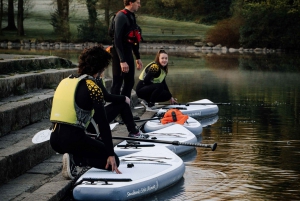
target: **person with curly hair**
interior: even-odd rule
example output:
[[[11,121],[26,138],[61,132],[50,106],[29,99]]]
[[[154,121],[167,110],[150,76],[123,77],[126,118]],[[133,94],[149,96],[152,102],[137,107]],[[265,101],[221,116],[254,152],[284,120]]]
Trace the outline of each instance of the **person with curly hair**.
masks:
[[[112,136],[109,123],[112,115],[105,108],[105,91],[97,83],[96,78],[107,68],[111,61],[111,54],[104,50],[103,46],[99,45],[91,48],[84,49],[79,57],[78,76],[70,76],[62,80],[55,91],[51,112],[50,120],[53,124],[52,135],[51,133],[50,143],[53,149],[57,152],[63,154],[63,168],[62,173],[65,178],[69,179],[73,179],[77,174],[76,166],[86,166],[109,170],[121,174],[118,168],[119,164],[119,158],[115,153],[113,147]],[[88,136],[86,132],[91,130],[92,125],[90,122],[94,122],[95,130],[100,131],[100,138],[94,139]],[[122,105],[128,105],[130,100],[124,96],[119,96],[114,98]],[[128,116],[132,115],[129,106],[129,110],[124,108]],[[132,127],[135,126],[132,119]]]
[[[166,51],[162,49],[158,51],[156,55],[155,60],[147,65],[141,73],[139,77],[139,81],[136,87],[136,95],[140,98],[147,102],[142,104],[150,108],[154,106],[156,102],[163,102],[169,100],[171,104],[177,103],[176,99],[172,97],[172,95],[166,83],[165,79],[168,73],[168,55]]]

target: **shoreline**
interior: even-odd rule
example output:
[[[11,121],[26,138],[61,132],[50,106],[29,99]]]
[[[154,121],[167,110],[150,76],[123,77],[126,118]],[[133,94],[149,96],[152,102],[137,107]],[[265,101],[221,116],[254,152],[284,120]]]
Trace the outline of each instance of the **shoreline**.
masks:
[[[159,49],[165,49],[169,51],[180,52],[191,52],[214,53],[218,54],[235,53],[281,53],[285,51],[281,49],[256,48],[242,48],[244,47],[237,48],[233,48],[220,45],[222,44],[215,45],[211,43],[195,42],[194,45],[188,44],[183,44],[169,43],[164,42],[160,43],[140,43],[140,51],[156,51]],[[1,41],[0,44],[0,48],[7,49],[26,50],[30,50],[34,49],[39,50],[39,49],[44,50],[81,50],[87,47],[91,47],[100,44],[96,42],[74,43],[55,42],[53,43],[47,42],[43,42],[39,43],[28,41],[21,41],[20,43],[12,42],[5,42]],[[103,45],[105,48],[111,45]]]

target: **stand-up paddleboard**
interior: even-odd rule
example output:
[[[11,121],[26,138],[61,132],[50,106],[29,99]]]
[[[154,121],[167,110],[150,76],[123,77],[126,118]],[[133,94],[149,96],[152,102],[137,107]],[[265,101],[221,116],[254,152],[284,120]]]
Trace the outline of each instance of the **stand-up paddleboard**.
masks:
[[[147,149],[143,149],[139,152],[120,157],[120,165],[118,169],[123,173],[121,174],[117,174],[113,172],[94,168],[90,169],[79,178],[75,184],[75,188],[73,190],[73,197],[77,200],[126,200],[139,199],[159,191],[175,184],[182,178],[185,171],[185,167],[181,158],[165,147],[161,146],[156,146],[155,148]]]
[[[147,142],[127,141],[125,140],[115,146],[114,150],[117,155],[120,156],[126,155],[130,153],[140,152],[141,150],[148,149],[154,149],[157,147],[162,147],[160,146],[166,147],[178,155],[182,155],[195,149],[191,146],[187,146],[179,145],[179,146],[171,144],[155,143],[151,142]],[[181,125],[177,124],[175,124],[165,128],[157,130],[152,132],[148,132],[149,137],[148,139],[162,140],[171,142],[174,141],[178,141],[184,143],[197,143],[197,139],[195,135],[191,132]]]
[[[153,132],[157,130],[165,128],[176,124],[175,122],[171,122],[166,124],[162,124],[159,119],[153,119],[155,120],[150,120],[145,123],[143,128],[145,132]],[[203,129],[201,123],[195,119],[191,117],[189,117],[186,122],[182,125],[184,127],[193,133],[193,134],[197,136],[201,134]]]
[[[213,125],[214,124],[218,121],[219,118],[218,115],[214,115],[214,116],[207,117],[205,118],[197,119],[195,120],[199,121],[203,128],[209,126]]]
[[[190,106],[189,104],[183,105],[178,104],[170,105],[165,106],[157,111],[157,116],[159,116],[166,112],[168,109],[175,108],[179,109],[183,114],[188,115],[192,117],[200,117],[211,116],[217,114],[219,110],[218,105],[214,105],[212,104],[214,103],[207,99],[201,99],[203,100],[193,101],[195,102],[190,102]],[[207,105],[204,104],[207,103]]]

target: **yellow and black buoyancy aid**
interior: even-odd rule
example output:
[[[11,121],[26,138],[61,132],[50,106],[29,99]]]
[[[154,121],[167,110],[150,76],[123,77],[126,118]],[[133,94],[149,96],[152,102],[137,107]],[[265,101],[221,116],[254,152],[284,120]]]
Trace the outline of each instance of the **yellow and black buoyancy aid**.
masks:
[[[148,72],[151,71],[151,67],[152,69],[153,67],[154,71],[158,71],[160,67],[154,62],[149,63],[145,68],[144,68],[139,77],[140,80],[144,80],[145,76],[146,78],[147,72],[146,74],[146,69],[148,69]],[[160,74],[157,78],[153,78],[152,83],[161,83],[164,79],[166,76],[166,72],[162,69],[160,69]]]
[[[82,79],[89,79],[93,80],[93,77],[87,75],[83,75],[79,77],[75,77],[72,75],[67,78],[63,79],[58,86],[54,94],[51,112],[50,121],[54,123],[64,123],[80,127],[84,129],[88,126],[94,114],[94,110],[90,111],[81,109],[77,105],[75,101],[75,94],[77,87],[79,83]]]

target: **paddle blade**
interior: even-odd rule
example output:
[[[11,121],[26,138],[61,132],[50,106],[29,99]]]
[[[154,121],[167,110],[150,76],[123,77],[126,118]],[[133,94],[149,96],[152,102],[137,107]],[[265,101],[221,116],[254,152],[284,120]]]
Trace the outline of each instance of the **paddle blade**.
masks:
[[[49,129],[45,129],[47,130],[38,131],[40,132],[36,133],[32,139],[32,142],[35,144],[41,143],[49,140],[51,135],[51,130]]]
[[[212,148],[212,152],[213,150],[214,152],[217,147],[217,143],[215,143],[213,144],[211,150]]]
[[[110,129],[112,130],[120,123],[116,122],[118,123],[114,123],[110,124]]]

